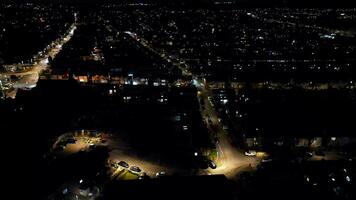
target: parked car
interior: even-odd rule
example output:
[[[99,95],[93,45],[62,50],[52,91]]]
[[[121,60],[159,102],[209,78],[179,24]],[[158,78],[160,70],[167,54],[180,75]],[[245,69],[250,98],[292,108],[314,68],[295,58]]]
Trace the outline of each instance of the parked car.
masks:
[[[305,155],[305,157],[310,158],[314,155],[313,154],[312,152],[306,152]]]
[[[140,174],[139,175],[138,179],[141,180],[147,179],[150,177],[144,172]]]
[[[249,151],[245,151],[245,155],[248,156],[256,156],[257,154],[257,152],[253,150],[247,150]]]
[[[129,164],[124,161],[120,161],[119,163],[118,161],[118,165],[124,168],[129,168]]]
[[[156,173],[156,177],[159,177],[166,176],[166,172],[165,171],[161,171]]]
[[[136,172],[141,172],[142,171],[139,167],[135,166],[132,166],[130,169],[131,171]]]
[[[272,159],[270,158],[265,158],[260,161],[263,163],[272,162]]]
[[[216,169],[217,167],[217,166],[214,161],[210,160],[206,161],[208,162],[208,166],[212,169]]]

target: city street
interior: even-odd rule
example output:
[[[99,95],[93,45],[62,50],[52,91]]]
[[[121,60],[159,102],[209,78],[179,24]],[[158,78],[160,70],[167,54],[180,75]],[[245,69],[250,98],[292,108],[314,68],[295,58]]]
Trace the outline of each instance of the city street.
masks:
[[[0,73],[0,76],[5,77],[12,76],[16,76],[20,78],[15,81],[10,83],[10,84],[14,90],[9,91],[7,94],[8,97],[15,98],[17,89],[30,89],[36,86],[37,82],[38,82],[40,73],[48,67],[48,58],[51,57],[52,59],[55,58],[58,53],[62,50],[62,46],[70,40],[73,35],[76,28],[76,26],[74,23],[70,28],[67,35],[64,35],[59,41],[55,41],[50,45],[48,45],[49,49],[43,55],[33,56],[36,58],[30,69],[23,71],[19,71]],[[16,64],[13,65],[16,67]]]
[[[257,166],[259,162],[256,157],[249,157],[245,156],[243,152],[233,145],[230,137],[226,130],[223,129],[223,125],[219,121],[215,109],[210,101],[208,97],[212,95],[211,91],[206,84],[201,83],[203,82],[197,80],[199,84],[203,86],[200,91],[200,96],[204,99],[205,109],[201,110],[202,116],[207,122],[209,119],[212,121],[212,125],[217,127],[216,135],[219,141],[216,145],[218,152],[218,164],[216,169],[210,169],[209,172],[211,174],[223,174],[229,178],[233,178],[242,171],[249,170]]]
[[[207,122],[209,117],[214,126],[218,127],[217,132],[217,137],[220,143],[216,144],[218,153],[218,164],[216,169],[211,169],[207,170],[209,174],[223,174],[229,178],[235,178],[237,174],[243,171],[250,170],[258,165],[258,159],[255,157],[248,157],[244,155],[244,153],[232,144],[231,139],[226,130],[224,130],[222,125],[219,121],[215,110],[212,106],[210,102],[208,97],[212,95],[211,91],[206,84],[202,83],[200,80],[194,79],[196,87],[201,89],[200,94],[204,100],[205,104],[205,109],[201,111],[202,116]],[[156,50],[151,47],[143,38],[138,38],[140,39],[136,39],[142,46],[162,57],[162,59],[168,60],[167,55],[163,56]],[[191,75],[191,72],[187,71],[187,67],[183,68],[179,63],[173,62],[173,64],[181,69],[184,75]],[[135,39],[132,33],[128,34]]]

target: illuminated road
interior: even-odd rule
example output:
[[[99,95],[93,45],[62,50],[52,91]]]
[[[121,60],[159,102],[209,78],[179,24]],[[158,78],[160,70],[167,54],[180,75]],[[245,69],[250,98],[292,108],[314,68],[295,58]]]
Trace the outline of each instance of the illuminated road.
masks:
[[[232,144],[231,139],[227,132],[222,128],[223,126],[219,121],[215,110],[212,106],[208,98],[209,96],[213,96],[211,90],[199,80],[195,79],[198,88],[201,88],[201,95],[205,102],[205,110],[201,110],[203,119],[207,117],[212,121],[213,125],[217,127],[217,137],[219,141],[217,148],[219,156],[219,161],[217,168],[213,169],[207,170],[209,174],[223,174],[229,178],[235,178],[238,173],[245,170],[251,170],[251,167],[255,167],[259,162],[256,157],[248,157],[236,147]],[[181,69],[184,75],[192,75],[192,73],[187,70],[188,68],[185,63],[185,69],[178,63],[172,63]],[[144,40],[140,38],[139,40],[142,45],[159,55],[159,53],[151,47]],[[169,58],[165,55],[160,57],[167,60]],[[209,119],[205,119],[206,121]]]
[[[34,63],[32,64],[31,68],[25,71],[13,72],[8,72],[0,73],[0,76],[4,77],[11,76],[17,76],[19,79],[11,83],[13,89],[12,92],[7,93],[7,97],[15,98],[17,89],[30,89],[34,87],[35,87],[38,81],[40,73],[48,67],[48,58],[50,57],[55,58],[58,53],[62,50],[62,46],[70,40],[73,35],[76,28],[76,24],[73,24],[70,28],[68,32],[68,34],[63,37],[62,37],[60,41],[56,41],[49,45],[50,48],[46,51],[44,55],[38,56],[38,57]],[[16,64],[13,65],[16,66]]]
[[[139,40],[138,40],[141,44],[142,45],[147,48],[152,52],[159,56],[163,59],[170,63],[172,63],[175,67],[179,68],[182,72],[183,76],[190,76],[193,74],[187,70],[187,67],[184,61],[182,64],[176,62],[172,62],[171,60],[166,53],[160,53],[149,45],[149,43],[143,38],[139,38]],[[182,67],[183,63],[185,66],[186,67]]]
[[[233,145],[230,137],[224,129],[223,131],[222,125],[219,121],[215,109],[211,105],[208,98],[212,94],[210,89],[199,80],[195,79],[195,80],[200,86],[202,96],[205,102],[205,110],[202,110],[202,115],[204,119],[207,115],[210,118],[214,125],[218,127],[217,131],[217,135],[219,142],[217,145],[218,154],[218,164],[217,169],[203,170],[198,173],[203,174],[223,174],[229,178],[235,178],[237,174],[243,171],[253,169],[250,167],[255,167],[259,162],[256,157],[249,157],[245,156],[243,152]],[[124,152],[126,151],[113,151],[111,157],[119,159],[120,158],[125,161],[129,163],[137,164],[139,166],[150,175],[153,174],[149,172],[153,172],[162,171],[179,173],[180,169],[174,169],[154,164],[151,162],[145,161],[132,155],[128,156]],[[157,55],[171,63],[175,66],[182,70],[183,75],[187,76],[191,76],[193,74],[188,70],[189,68],[185,62],[180,63],[172,61],[169,57],[167,53],[162,53],[150,46],[148,42],[143,38],[141,38],[134,33],[128,31],[124,33],[128,35],[133,39],[138,42],[142,46],[146,48]],[[113,30],[119,34],[120,32],[116,29],[110,25],[107,25],[108,31]],[[183,174],[189,172],[182,172]]]
[[[183,76],[191,76],[192,74],[188,69],[187,65],[186,65],[185,61],[181,60],[182,62],[183,63],[174,62],[170,59],[167,53],[162,49],[156,50],[158,49],[153,48],[145,38],[139,36],[135,33],[129,31],[125,31],[124,34],[126,34],[129,36],[134,40],[151,52],[155,54],[164,60],[165,60],[181,70]],[[105,24],[107,22],[103,22],[109,32],[115,32],[118,34],[122,33],[121,32],[111,25]],[[142,23],[141,26],[143,26]],[[184,64],[184,68],[183,66]]]
[[[202,117],[205,118],[208,116],[215,126],[218,127],[217,132],[217,137],[219,141],[217,145],[218,155],[218,164],[216,169],[204,170],[201,173],[203,174],[207,172],[209,174],[223,174],[229,178],[235,178],[237,174],[241,172],[247,170],[251,170],[253,166],[254,168],[259,162],[256,157],[248,157],[236,147],[232,144],[231,139],[227,132],[222,128],[222,125],[219,121],[215,110],[210,103],[208,97],[213,95],[212,94],[211,90],[199,80],[195,79],[196,84],[197,82],[197,87],[201,89],[201,94],[205,102],[205,110],[202,110]],[[160,56],[161,58],[171,62],[169,58],[166,53],[161,53],[150,46],[148,42],[145,41],[145,39],[139,37],[133,33],[129,32],[125,32],[150,51]],[[192,75],[192,73],[188,71],[189,67],[183,61],[184,67],[178,62],[172,62],[173,65],[181,69],[184,75]]]
[[[353,37],[356,35],[356,31],[351,30],[345,31],[346,30],[332,29],[328,28],[314,25],[310,25],[298,23],[298,24],[294,22],[284,21],[276,19],[270,19],[258,16],[258,15],[251,13],[247,13],[247,15],[255,19],[261,20],[261,21],[269,23],[275,23],[287,25],[294,27],[301,27],[310,29],[314,29],[318,30],[325,31],[343,36],[349,37]]]
[[[258,159],[255,157],[248,157],[243,154],[245,153],[241,151],[235,146],[234,146],[229,135],[226,130],[224,130],[222,125],[219,121],[215,109],[212,105],[208,97],[213,95],[212,94],[206,83],[205,86],[201,81],[195,80],[201,85],[200,96],[204,99],[205,109],[201,111],[203,117],[206,121],[211,120],[213,125],[217,127],[216,136],[219,142],[216,145],[218,153],[218,164],[216,169],[211,169],[207,171],[211,174],[223,174],[229,178],[235,178],[241,171],[250,170],[254,167],[259,163]]]

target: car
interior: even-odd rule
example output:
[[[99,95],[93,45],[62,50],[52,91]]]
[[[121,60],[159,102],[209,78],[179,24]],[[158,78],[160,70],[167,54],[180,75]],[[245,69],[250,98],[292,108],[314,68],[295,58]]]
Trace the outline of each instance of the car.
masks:
[[[139,180],[143,180],[149,178],[149,176],[144,172],[142,173],[140,173],[138,178]]]
[[[260,161],[263,163],[265,163],[272,162],[272,159],[270,158],[265,158]]]
[[[129,164],[124,161],[120,161],[119,163],[118,161],[118,165],[124,168],[129,168]]]
[[[216,169],[217,167],[217,166],[214,161],[210,160],[206,161],[208,162],[208,166],[212,169]]]
[[[256,156],[257,154],[257,152],[253,150],[247,150],[249,151],[245,151],[245,155],[248,156]]]
[[[166,172],[165,171],[161,171],[156,173],[156,177],[159,177],[166,176]]]
[[[130,169],[131,171],[136,172],[141,172],[142,171],[139,167],[135,166],[132,166]]]
[[[313,153],[311,152],[306,152],[305,155],[306,157],[311,158],[313,155]]]

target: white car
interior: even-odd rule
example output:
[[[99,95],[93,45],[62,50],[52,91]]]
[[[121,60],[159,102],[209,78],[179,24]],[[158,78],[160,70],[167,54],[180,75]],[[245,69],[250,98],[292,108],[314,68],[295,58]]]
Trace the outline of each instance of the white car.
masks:
[[[157,172],[156,175],[156,177],[166,176],[166,172],[164,171],[160,171],[162,172]]]
[[[265,158],[267,159],[262,159],[261,162],[264,163],[272,162],[273,160],[270,158]]]
[[[245,152],[245,155],[248,156],[256,156],[257,154],[257,152],[253,150],[249,150]]]

